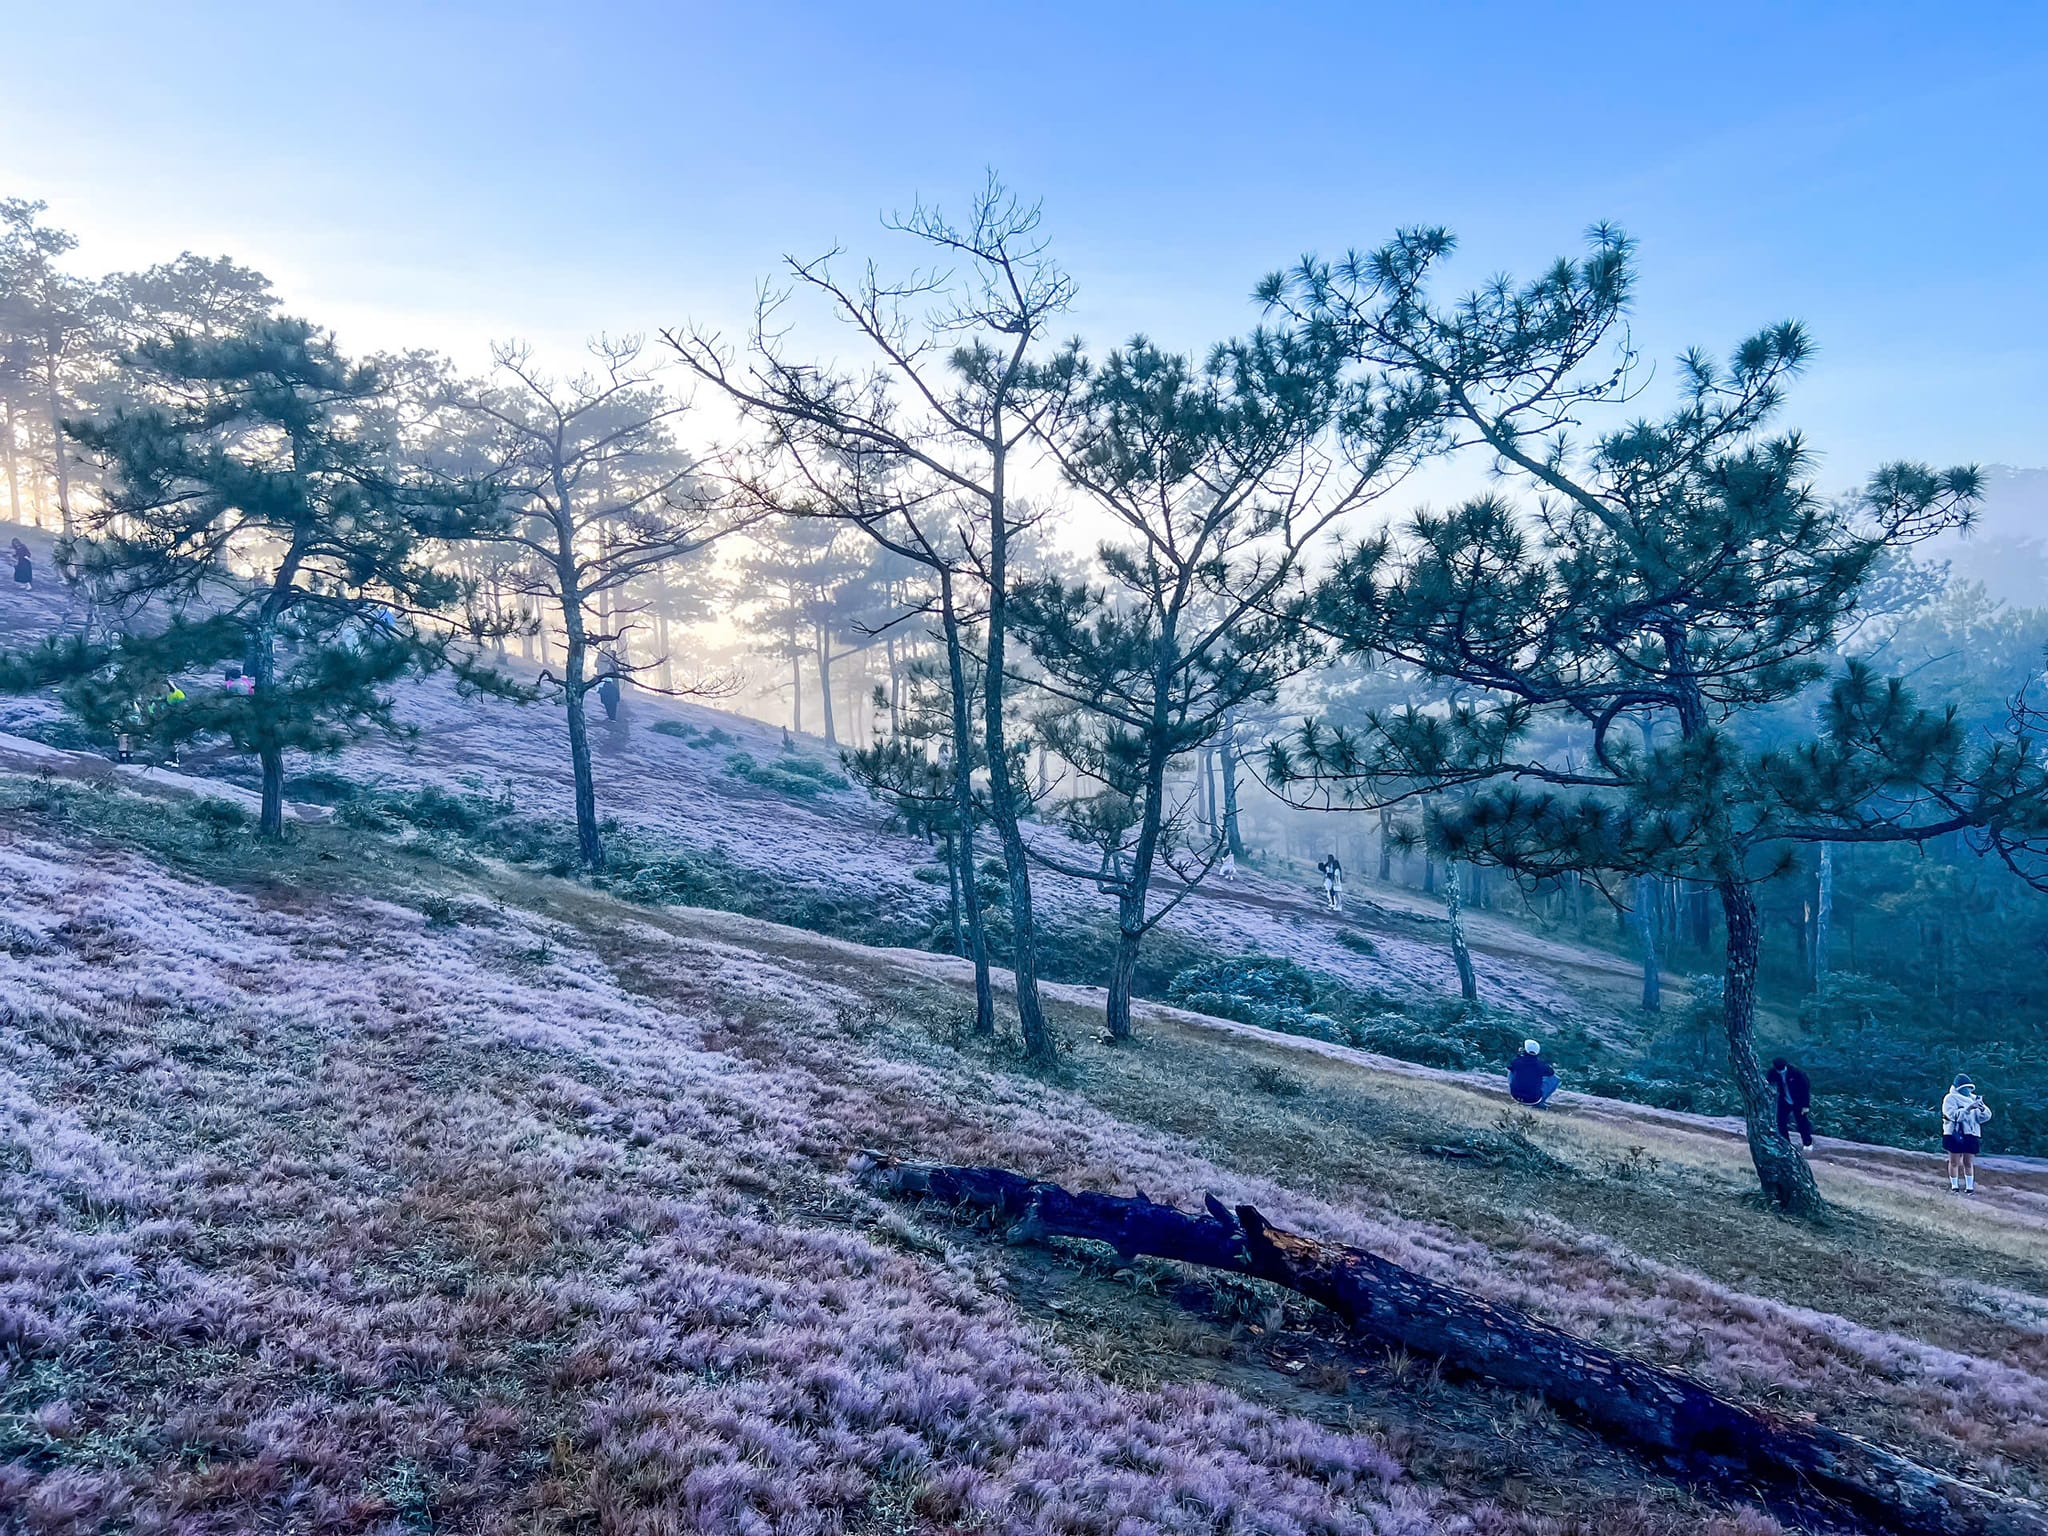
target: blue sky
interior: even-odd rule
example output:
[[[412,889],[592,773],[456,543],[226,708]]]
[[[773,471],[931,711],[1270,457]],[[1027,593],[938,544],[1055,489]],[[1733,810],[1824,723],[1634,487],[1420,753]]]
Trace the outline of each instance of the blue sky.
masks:
[[[487,339],[523,335],[557,351],[590,331],[743,320],[755,284],[785,251],[890,250],[876,215],[919,197],[959,202],[990,166],[1046,207],[1048,233],[1082,289],[1073,327],[1099,343],[1136,331],[1195,347],[1252,323],[1251,284],[1304,251],[1372,244],[1403,223],[1447,223],[1462,237],[1461,279],[1529,270],[1606,218],[1642,241],[1638,343],[1660,361],[1692,341],[1718,348],[1788,314],[1808,321],[1822,350],[1792,414],[1825,455],[1826,480],[1846,483],[1885,457],[2048,463],[2048,5],[1859,4],[1009,5],[233,4],[10,6],[10,69],[0,93],[0,190],[48,198],[93,267],[138,265],[188,248],[232,254],[273,274],[294,309],[337,327],[352,348],[439,345],[476,364]]]

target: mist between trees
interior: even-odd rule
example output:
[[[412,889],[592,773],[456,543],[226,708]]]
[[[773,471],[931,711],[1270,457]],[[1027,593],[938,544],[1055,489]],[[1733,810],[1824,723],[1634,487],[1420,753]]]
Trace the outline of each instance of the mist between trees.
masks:
[[[874,250],[794,257],[768,282],[749,331],[600,339],[567,371],[507,342],[478,369],[425,352],[352,360],[248,267],[194,256],[93,280],[72,270],[72,241],[37,203],[0,204],[0,449],[12,522],[53,535],[36,581],[63,589],[62,633],[8,654],[7,687],[56,691],[89,732],[161,755],[207,743],[261,763],[264,834],[282,835],[282,758],[396,728],[395,691],[432,670],[562,719],[583,866],[608,859],[586,720],[658,695],[723,701],[822,745],[946,859],[950,944],[976,962],[976,1031],[996,1033],[1006,990],[1027,1055],[1050,1064],[1059,1050],[1038,998],[1037,870],[1093,882],[1115,934],[1104,961],[1108,1034],[1128,1039],[1149,939],[1197,888],[1240,870],[1309,883],[1307,864],[1338,854],[1355,899],[1398,886],[1440,899],[1468,1022],[1488,1017],[1465,926],[1469,910],[1641,959],[1639,1082],[1647,1098],[1682,1080],[1745,1118],[1762,1188],[1784,1210],[1820,1208],[1807,1167],[1775,1133],[1757,1038],[1791,1044],[1817,1079],[1906,1114],[1967,1065],[2022,1144],[2048,1145],[2048,773],[2041,748],[2048,611],[1996,599],[1939,557],[1983,501],[1983,472],[1898,458],[1854,484],[1824,484],[1792,410],[1812,340],[1784,319],[1656,372],[1628,344],[1639,273],[1630,241],[1604,226],[1544,273],[1460,289],[1448,232],[1417,228],[1343,260],[1309,259],[1258,283],[1243,332],[1197,353],[1066,335],[1073,289],[1037,208],[992,181],[960,205],[887,218]],[[1436,509],[1418,505],[1415,471],[1447,461],[1489,468],[1487,495]],[[1208,966],[1200,994],[1224,1009],[1258,999]]]

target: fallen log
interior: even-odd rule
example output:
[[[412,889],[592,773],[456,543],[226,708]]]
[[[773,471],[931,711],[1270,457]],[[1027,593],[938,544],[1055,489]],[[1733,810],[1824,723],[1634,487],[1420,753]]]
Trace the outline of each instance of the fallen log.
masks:
[[[927,1199],[990,1217],[1012,1243],[1069,1237],[1106,1243],[1126,1262],[1143,1255],[1264,1279],[1318,1302],[1361,1335],[1433,1358],[1487,1382],[1539,1395],[1581,1422],[1685,1471],[1810,1491],[1889,1531],[1921,1536],[2048,1536],[2048,1509],[1941,1473],[1858,1437],[1808,1421],[1783,1418],[1727,1399],[1691,1376],[1591,1343],[1512,1308],[1496,1304],[1357,1248],[1330,1244],[1273,1227],[1250,1204],[1227,1208],[1211,1194],[1200,1216],[1149,1199],[1070,1190],[1005,1169],[916,1164],[865,1151],[854,1158],[853,1171],[863,1184],[900,1198]]]

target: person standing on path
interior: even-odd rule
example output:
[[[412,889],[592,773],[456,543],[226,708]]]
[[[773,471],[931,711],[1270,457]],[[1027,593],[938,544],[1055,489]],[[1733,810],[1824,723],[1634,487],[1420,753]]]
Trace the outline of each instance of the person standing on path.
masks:
[[[33,566],[32,553],[28,546],[17,536],[11,540],[10,553],[13,566],[13,579],[21,588],[33,590]]]
[[[1993,1114],[1967,1074],[1958,1073],[1942,1103],[1943,1148],[1947,1152],[1951,1192],[1975,1193],[1974,1166],[1980,1148],[1983,1125]]]
[[[1804,1072],[1781,1057],[1773,1060],[1766,1079],[1774,1086],[1776,1096],[1778,1133],[1781,1139],[1790,1140],[1792,1130],[1796,1124],[1802,1150],[1809,1152],[1813,1149],[1813,1133],[1810,1115],[1811,1095],[1810,1081]]]

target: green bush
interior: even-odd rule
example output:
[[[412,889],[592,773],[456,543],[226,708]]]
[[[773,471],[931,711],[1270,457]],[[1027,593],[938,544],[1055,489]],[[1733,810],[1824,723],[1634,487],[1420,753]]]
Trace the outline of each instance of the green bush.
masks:
[[[210,847],[224,848],[234,833],[245,827],[250,819],[247,809],[238,802],[210,797],[195,800],[187,809],[187,813],[206,833]]]
[[[1208,961],[1185,969],[1173,979],[1169,991],[1172,996],[1223,995],[1274,1006],[1293,1006],[1305,1009],[1315,1002],[1318,990],[1315,978],[1296,962],[1283,958],[1255,954]]]
[[[721,858],[685,851],[640,863],[612,859],[614,867],[623,862],[628,867],[609,870],[607,882],[616,893],[630,900],[650,904],[673,904],[737,910],[737,894],[732,872]]]
[[[356,800],[364,793],[364,786],[332,769],[320,768],[286,778],[283,787],[287,800],[332,807],[340,807]]]
[[[789,753],[767,764],[758,763],[748,752],[733,753],[726,761],[727,771],[733,776],[751,784],[796,798],[811,799],[831,790],[850,788],[850,780],[826,764]]]

